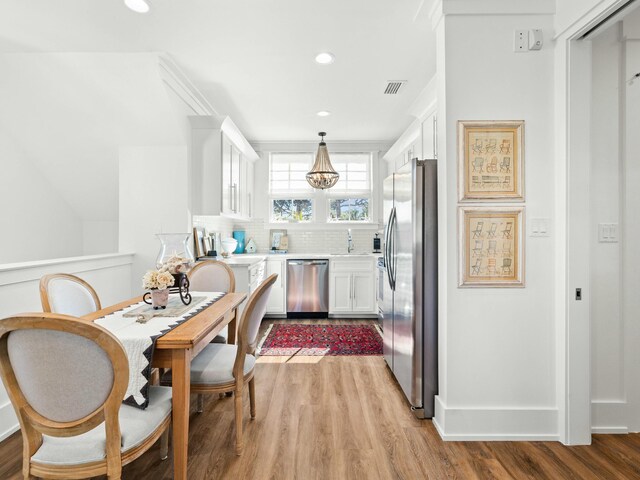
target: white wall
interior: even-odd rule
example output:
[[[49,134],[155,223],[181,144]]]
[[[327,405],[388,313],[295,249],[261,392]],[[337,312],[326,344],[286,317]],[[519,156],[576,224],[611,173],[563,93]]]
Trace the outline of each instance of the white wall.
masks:
[[[21,312],[33,312],[42,311],[39,293],[39,278],[45,274],[61,272],[74,274],[89,282],[95,289],[103,306],[111,305],[131,297],[131,264],[134,257],[130,254],[114,254],[99,256],[74,258],[4,265],[0,266],[0,319]],[[0,441],[18,428],[17,420],[4,388],[0,383]]]
[[[0,264],[81,255],[83,251],[83,240],[82,221],[72,208],[42,174],[32,161],[6,133],[0,130],[0,223]]]
[[[556,439],[558,434],[555,373],[554,270],[554,244],[552,238],[532,238],[525,234],[526,289],[458,289],[457,208],[457,154],[456,121],[461,120],[525,120],[525,168],[526,218],[552,218],[554,206],[553,115],[553,48],[549,40],[553,32],[553,16],[535,14],[512,15],[464,14],[459,4],[458,14],[445,16],[438,22],[438,95],[441,245],[447,245],[441,252],[440,301],[440,393],[437,399],[435,424],[445,439]],[[513,53],[513,30],[542,28],[547,43],[540,52]]]
[[[160,248],[160,242],[155,235],[159,233],[191,233],[190,213],[187,207],[187,146],[176,146],[174,147],[128,147],[120,149],[119,176],[119,250],[136,252],[132,272],[132,284],[136,293],[142,293],[141,282],[142,276],[146,271],[155,267],[155,261]]]
[[[86,220],[82,222],[83,234],[83,255],[91,255],[115,252],[118,252],[118,222],[109,220]]]

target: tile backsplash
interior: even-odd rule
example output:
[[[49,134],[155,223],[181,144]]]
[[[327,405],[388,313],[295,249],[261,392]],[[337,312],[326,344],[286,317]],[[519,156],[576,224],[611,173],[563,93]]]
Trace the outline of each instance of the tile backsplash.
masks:
[[[290,253],[321,253],[338,254],[347,253],[347,227],[342,228],[333,226],[323,229],[304,230],[297,226],[293,229],[288,229],[285,223],[281,228],[287,230]],[[233,230],[244,230],[246,234],[246,240],[253,238],[260,253],[267,253],[269,249],[270,227],[261,221],[257,221],[239,224],[234,224],[232,219],[221,217],[194,216],[193,220],[194,226],[202,226],[213,232],[220,232],[223,238],[232,235]],[[352,229],[352,236],[355,252],[372,252],[374,233],[379,232],[381,237],[383,232],[373,229]]]

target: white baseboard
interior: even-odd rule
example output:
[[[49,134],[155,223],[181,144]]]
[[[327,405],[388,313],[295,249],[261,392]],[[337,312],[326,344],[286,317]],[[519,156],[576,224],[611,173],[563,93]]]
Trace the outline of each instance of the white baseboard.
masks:
[[[440,398],[436,396],[435,409],[435,414],[433,422],[442,439],[446,441],[559,441],[559,436],[557,432],[558,424],[558,410],[553,408],[450,408],[445,405]]]
[[[630,433],[627,427],[600,427],[592,426],[591,430],[593,434],[626,434]]]
[[[10,402],[6,402],[6,403],[0,406],[0,441],[2,441],[11,435],[19,429],[19,424],[16,416],[13,407]]]
[[[629,433],[629,420],[627,417],[630,413],[628,403],[624,400],[609,400],[605,401],[599,400],[595,400],[591,402],[591,429],[592,433],[603,434],[624,434]]]

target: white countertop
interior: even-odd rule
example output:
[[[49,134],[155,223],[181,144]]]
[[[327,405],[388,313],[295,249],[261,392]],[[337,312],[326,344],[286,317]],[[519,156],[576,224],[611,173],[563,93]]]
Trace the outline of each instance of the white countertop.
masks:
[[[222,261],[233,267],[234,266],[250,267],[267,259],[269,260],[280,259],[284,260],[289,259],[324,259],[351,258],[355,259],[360,258],[364,259],[369,258],[379,258],[383,253],[364,253],[340,254],[320,253],[316,254],[308,253],[302,253],[270,254],[260,253],[258,254],[235,254],[230,257],[225,258],[219,257],[217,259]]]

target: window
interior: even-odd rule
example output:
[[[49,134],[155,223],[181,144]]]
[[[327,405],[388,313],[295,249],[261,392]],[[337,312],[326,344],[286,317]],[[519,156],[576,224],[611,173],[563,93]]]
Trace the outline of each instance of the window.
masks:
[[[271,207],[271,218],[272,222],[310,222],[313,218],[313,201],[310,199],[273,199]]]
[[[315,190],[306,182],[306,173],[311,169],[316,152],[303,152],[301,153],[271,153],[269,168],[269,220],[273,223],[327,223],[354,222],[369,223],[375,218],[372,187],[372,155],[368,153],[330,153],[332,164],[340,176],[336,185],[328,190]]]
[[[372,195],[371,164],[371,155],[366,153],[353,153],[351,154],[334,154],[331,159],[335,169],[340,174],[340,178],[335,187],[326,193],[329,198],[327,222],[371,222],[370,207]]]
[[[348,199],[331,199],[329,202],[329,221],[333,222],[342,221],[370,221],[369,210],[369,198],[350,198]]]

